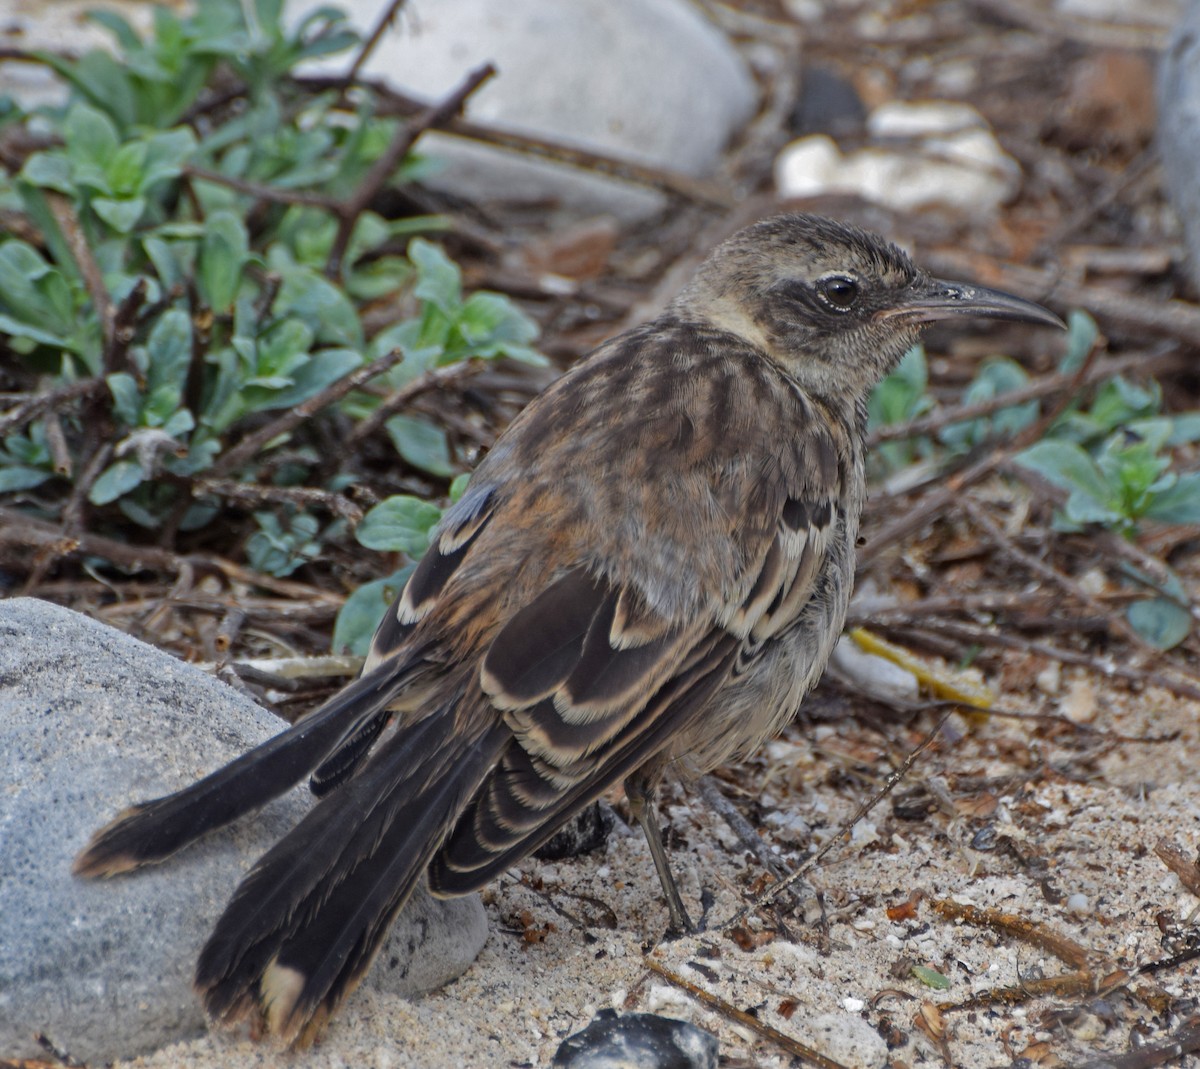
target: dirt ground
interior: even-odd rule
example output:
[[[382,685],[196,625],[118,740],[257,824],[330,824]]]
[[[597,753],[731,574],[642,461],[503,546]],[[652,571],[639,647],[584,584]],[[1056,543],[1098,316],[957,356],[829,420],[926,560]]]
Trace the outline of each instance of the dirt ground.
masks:
[[[713,896],[706,934],[646,949],[666,925],[656,879],[641,833],[619,832],[595,855],[550,864],[528,860],[485,894],[492,932],[481,956],[460,980],[416,1003],[361,990],[351,999],[317,1049],[287,1060],[310,1067],[546,1066],[563,1038],[581,1028],[603,1007],[675,1015],[716,1033],[724,1066],[791,1066],[799,1042],[846,1066],[1084,1066],[1167,1040],[1194,1003],[1200,972],[1195,926],[1200,798],[1192,757],[1200,746],[1200,706],[1156,690],[1116,694],[1102,678],[1071,672],[1061,700],[1096,704],[1086,734],[996,716],[974,727],[952,721],[903,782],[808,874],[824,901],[825,919],[814,924],[783,910],[782,923],[753,915],[730,930],[720,928],[761,882],[761,869],[693,789],[677,789],[665,805],[676,867],[694,911],[702,888]],[[792,864],[808,841],[823,843],[886,776],[893,755],[929,726],[925,716],[911,729],[890,728],[891,743],[853,719],[795,728],[751,762],[723,772],[725,793],[752,792],[764,841]],[[128,1064],[148,1068],[277,1065],[281,1055],[268,1044],[214,1033]],[[1179,847],[1192,871],[1191,892],[1154,852],[1160,841]],[[1038,704],[1014,694],[1013,708]]]

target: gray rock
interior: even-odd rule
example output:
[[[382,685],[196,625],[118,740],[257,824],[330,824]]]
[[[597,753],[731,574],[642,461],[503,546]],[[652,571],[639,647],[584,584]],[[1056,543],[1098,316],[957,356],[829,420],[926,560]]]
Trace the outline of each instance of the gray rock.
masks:
[[[430,101],[447,95],[473,69],[490,60],[499,74],[468,101],[466,117],[505,129],[542,136],[697,177],[711,173],[732,134],[754,113],[755,84],[728,39],[687,0],[572,0],[568,3],[522,0],[411,0],[366,64],[365,72]],[[419,151],[446,160],[449,167],[431,183],[477,202],[527,204],[553,199],[575,213],[607,211],[627,220],[645,217],[663,206],[663,196],[643,188],[433,133],[421,139]],[[349,0],[341,5],[364,34],[375,24],[381,0]],[[320,65],[328,71],[343,71],[350,60],[337,56]],[[314,6],[313,0],[292,0],[291,9],[298,14]]]
[[[1163,165],[1164,178],[1169,198],[1182,225],[1188,256],[1187,268],[1194,285],[1200,289],[1200,0],[1193,0],[1186,4],[1168,47],[1161,59],[1158,88],[1158,143]]]
[[[610,1009],[604,1009],[582,1030],[567,1037],[556,1051],[552,1065],[561,1069],[717,1069],[719,1046],[715,1035],[688,1022],[652,1014],[639,1013],[620,1015]]]
[[[32,598],[0,601],[0,867],[0,1053],[8,1057],[35,1057],[41,1053],[33,1038],[40,1031],[81,1059],[94,1063],[143,1053],[203,1029],[204,1017],[190,986],[196,955],[242,873],[304,814],[311,801],[299,789],[267,807],[259,815],[194,845],[163,865],[109,881],[85,882],[71,876],[71,862],[93,831],[130,803],[178,789],[279,730],[280,721],[215,679],[135,639],[77,613]],[[367,982],[408,996],[431,990],[458,975],[474,960],[486,937],[486,919],[477,896],[440,903],[427,895],[403,913]]]

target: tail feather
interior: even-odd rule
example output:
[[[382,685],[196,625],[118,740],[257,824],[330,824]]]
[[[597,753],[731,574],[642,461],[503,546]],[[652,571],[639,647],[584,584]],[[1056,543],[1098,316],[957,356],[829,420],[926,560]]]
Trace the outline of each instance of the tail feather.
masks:
[[[435,714],[401,729],[381,750],[379,756],[332,798],[322,800],[282,839],[263,855],[240,883],[202,951],[197,967],[197,985],[206,990],[219,978],[253,973],[265,965],[285,939],[311,921],[335,887],[354,872],[356,866],[376,851],[378,838],[388,822],[397,792],[417,793],[427,780],[424,764],[398,773],[387,758],[394,749],[410,756],[414,747],[438,744],[428,736],[443,728]],[[238,1016],[237,992],[231,988],[225,995],[208,995],[209,1007],[215,1016]]]
[[[254,868],[238,889],[201,954],[195,981],[211,1014],[230,1022],[256,1010],[265,1015],[269,1029],[290,1042],[304,1042],[349,994],[367,970],[397,913],[402,909],[459,814],[497,759],[506,735],[496,727],[466,741],[447,729],[454,712],[447,708],[393,734],[351,782],[322,802]],[[428,736],[435,730],[444,736],[436,741]]]
[[[113,821],[96,832],[74,863],[75,874],[86,877],[109,877],[147,864],[162,861],[208,832],[225,825],[272,800],[302,779],[364,724],[389,706],[428,666],[416,657],[406,670],[397,671],[396,664],[382,663],[285,731],[180,792],[126,809]]]

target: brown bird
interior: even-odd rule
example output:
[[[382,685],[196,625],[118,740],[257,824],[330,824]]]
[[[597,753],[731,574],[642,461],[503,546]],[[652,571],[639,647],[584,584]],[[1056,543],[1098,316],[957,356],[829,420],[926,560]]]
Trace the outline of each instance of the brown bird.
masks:
[[[664,852],[651,803],[665,769],[700,772],[750,750],[790,720],[821,673],[842,627],[853,578],[855,541],[864,497],[865,399],[930,322],[968,314],[1061,326],[1053,313],[1011,295],[931,278],[884,239],[832,221],[794,213],[752,225],[718,247],[663,315],[602,345],[527,406],[480,464],[461,500],[447,511],[424,558],[378,629],[361,677],[288,730],[176,795],[135,806],[97,834],[75,863],[82,876],[109,876],[164,858],[209,831],[261,806],[309,774],[320,803],[244,878],[200,955],[195,982],[210,1013],[226,1022],[254,1013],[286,1041],[307,1041],[357,984],[419,879],[440,897],[474,892],[541,845],[571,816],[620,781],[646,834],[676,930],[691,927]]]

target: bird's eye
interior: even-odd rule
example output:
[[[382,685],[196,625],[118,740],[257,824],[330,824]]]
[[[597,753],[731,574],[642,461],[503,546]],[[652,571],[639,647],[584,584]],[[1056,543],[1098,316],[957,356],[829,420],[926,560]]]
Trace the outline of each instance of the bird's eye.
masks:
[[[818,291],[828,304],[838,311],[846,311],[852,308],[858,300],[859,292],[859,285],[855,279],[844,276],[833,276],[822,279],[818,284]]]

